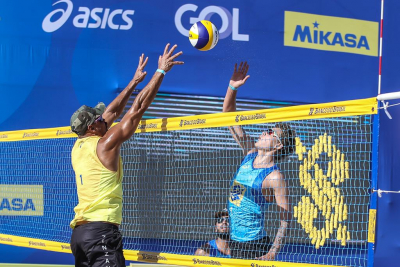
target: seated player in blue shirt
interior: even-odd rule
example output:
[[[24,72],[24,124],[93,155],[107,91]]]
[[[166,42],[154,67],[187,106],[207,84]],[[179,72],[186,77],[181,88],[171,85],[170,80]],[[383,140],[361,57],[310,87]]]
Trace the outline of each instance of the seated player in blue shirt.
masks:
[[[215,213],[215,231],[217,235],[217,238],[208,242],[201,247],[196,250],[195,255],[202,256],[221,257],[226,258],[230,258],[229,238],[229,215],[227,209],[223,209],[223,210]]]
[[[256,141],[247,134],[241,126],[234,126],[228,127],[233,137],[243,150],[245,156],[236,174],[231,181],[230,194],[228,203],[230,220],[231,254],[233,258],[273,260],[281,247],[282,240],[286,233],[291,217],[290,207],[288,199],[288,191],[284,177],[275,162],[292,153],[295,145],[295,132],[288,124],[278,123],[274,127],[264,130]],[[236,111],[236,101],[237,89],[244,84],[249,77],[248,73],[249,65],[242,62],[238,67],[236,63],[224,101],[223,112],[230,112]],[[277,206],[280,218],[280,224],[272,245],[265,229],[265,216],[269,206],[275,202]]]

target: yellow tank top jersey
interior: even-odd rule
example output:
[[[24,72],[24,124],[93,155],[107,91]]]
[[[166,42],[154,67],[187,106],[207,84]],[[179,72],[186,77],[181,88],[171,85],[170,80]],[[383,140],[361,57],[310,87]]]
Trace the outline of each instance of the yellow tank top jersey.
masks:
[[[122,180],[123,176],[122,161],[120,157],[118,171],[114,172],[109,170],[102,164],[97,155],[97,146],[98,142],[101,137],[95,136],[79,139],[75,143],[71,154],[73,168],[75,173],[79,203],[74,209],[75,213],[75,217],[70,224],[71,228],[74,228],[77,222],[84,221],[103,221],[120,224],[122,219]]]

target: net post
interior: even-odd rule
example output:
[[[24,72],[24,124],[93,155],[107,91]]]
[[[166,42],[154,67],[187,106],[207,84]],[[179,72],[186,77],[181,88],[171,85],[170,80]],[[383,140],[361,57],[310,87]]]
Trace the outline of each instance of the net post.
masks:
[[[380,111],[379,113],[379,109],[377,114],[373,116],[373,121],[372,144],[372,164],[371,187],[371,197],[369,214],[368,245],[368,267],[374,267],[374,261],[376,225],[377,205],[377,192],[375,191],[379,187],[377,186],[378,178],[378,151],[379,145],[378,147],[379,137],[379,117]],[[379,108],[379,102],[378,105]]]

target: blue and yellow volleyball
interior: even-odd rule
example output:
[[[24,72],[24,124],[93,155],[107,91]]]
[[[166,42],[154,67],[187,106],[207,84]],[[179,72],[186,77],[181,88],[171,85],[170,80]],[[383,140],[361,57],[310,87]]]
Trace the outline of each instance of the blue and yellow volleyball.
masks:
[[[214,24],[213,24],[209,21],[205,20],[201,20],[192,25],[192,26],[189,32],[189,39],[193,47],[194,47],[199,50],[203,51],[207,51],[215,47],[215,46],[218,42],[219,37],[219,33],[217,29]]]

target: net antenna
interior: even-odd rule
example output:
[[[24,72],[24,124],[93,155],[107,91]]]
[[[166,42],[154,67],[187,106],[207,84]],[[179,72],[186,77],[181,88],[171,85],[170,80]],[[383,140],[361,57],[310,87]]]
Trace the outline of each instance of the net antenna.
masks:
[[[393,119],[392,118],[390,114],[387,109],[389,107],[398,105],[400,104],[389,105],[389,102],[384,102],[387,100],[400,99],[400,92],[394,92],[390,93],[387,93],[378,95],[377,98],[378,101],[381,101],[382,105],[381,109],[383,108],[385,112],[389,119]]]
[[[379,197],[381,198],[382,197],[382,193],[398,193],[399,195],[400,191],[396,191],[382,190],[381,189],[375,190],[374,188],[373,192],[377,192]]]

